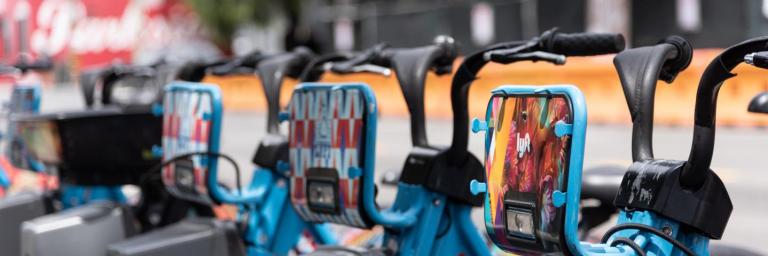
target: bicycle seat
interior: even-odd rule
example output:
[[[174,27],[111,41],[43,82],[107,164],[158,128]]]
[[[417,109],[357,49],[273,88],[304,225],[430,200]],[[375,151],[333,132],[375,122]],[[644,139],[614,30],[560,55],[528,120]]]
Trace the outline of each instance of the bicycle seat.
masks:
[[[601,204],[608,203],[612,205],[614,199],[627,168],[625,167],[614,165],[603,165],[597,167],[583,170],[581,199],[595,199],[600,200]]]

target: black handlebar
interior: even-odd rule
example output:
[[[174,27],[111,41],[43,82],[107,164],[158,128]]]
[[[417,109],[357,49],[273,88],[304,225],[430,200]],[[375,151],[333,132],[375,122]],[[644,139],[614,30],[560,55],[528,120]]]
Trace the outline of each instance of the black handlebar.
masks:
[[[109,105],[113,104],[112,99],[113,87],[116,82],[127,77],[152,77],[156,75],[156,71],[154,68],[147,66],[133,66],[116,64],[108,67],[84,71],[80,75],[80,85],[86,105],[86,107],[91,107],[94,105],[96,97],[96,87],[100,85],[100,101],[102,105]]]
[[[314,54],[308,49],[300,46],[291,52],[267,57],[258,62],[256,66],[256,71],[261,81],[267,101],[268,118],[267,121],[267,132],[271,134],[279,134],[279,121],[278,117],[280,110],[280,91],[282,83],[285,77],[299,78],[305,68],[310,62]]]
[[[603,33],[583,33],[565,34],[553,32],[546,36],[542,36],[541,43],[544,46],[542,50],[547,52],[569,56],[589,56],[616,53],[622,51],[625,47],[625,39],[621,34]]]
[[[81,72],[79,77],[79,81],[80,85],[83,95],[86,107],[91,107],[95,102],[95,98],[94,94],[95,92],[96,84],[100,82],[103,70],[100,69],[96,70],[89,70]]]
[[[768,92],[762,92],[752,98],[748,106],[748,112],[765,114],[768,113]],[[764,51],[760,52],[756,52],[748,54],[744,58],[744,62],[759,68],[768,69],[768,51]]]
[[[759,68],[768,69],[768,51],[764,51],[760,52],[756,52],[748,54],[744,57],[744,62]]]
[[[113,88],[118,80],[128,77],[152,77],[156,75],[155,69],[147,66],[137,66],[115,65],[110,68],[102,72],[100,77],[101,81],[101,100],[103,105],[112,105],[112,99]]]
[[[559,65],[565,64],[567,58],[563,55],[540,51],[531,52],[523,53],[518,53],[513,49],[506,49],[504,50],[498,50],[490,51],[485,53],[484,58],[492,62],[503,64],[508,64],[520,61],[531,61],[535,62],[540,61],[544,61]]]
[[[767,50],[768,37],[760,37],[748,40],[728,48],[715,58],[707,67],[701,77],[698,88],[695,109],[695,123],[692,146],[689,158],[681,173],[680,181],[682,186],[688,189],[695,190],[703,184],[706,178],[704,174],[709,170],[712,159],[715,135],[716,106],[718,93],[723,82],[736,75],[729,72],[744,61],[744,56],[750,53]]]
[[[257,64],[266,57],[266,56],[259,51],[255,51],[253,52],[241,57],[233,59],[231,61],[218,65],[212,66],[207,68],[207,72],[211,74],[219,76],[223,76],[237,74],[254,74]]]
[[[457,49],[453,39],[446,36],[436,37],[435,43],[432,45],[414,48],[392,49],[387,49],[383,51],[381,55],[382,59],[378,64],[392,68],[395,72],[410,114],[411,134],[413,146],[418,146],[425,147],[429,146],[426,133],[426,120],[424,104],[424,96],[426,81],[426,77],[429,70],[434,70],[437,75],[449,74],[452,70],[453,62],[457,55]]]
[[[176,79],[183,81],[194,82],[199,82],[203,80],[208,71],[207,70],[212,67],[222,65],[228,63],[223,60],[217,60],[210,62],[191,62],[187,63],[180,67],[176,75]]]
[[[53,69],[54,64],[52,58],[44,56],[32,61],[30,61],[25,57],[20,58],[18,62],[14,64],[14,67],[22,71],[22,73],[26,73],[28,71],[47,71]]]
[[[395,73],[408,107],[410,115],[412,145],[428,147],[425,122],[424,93],[427,73],[432,70],[438,75],[449,74],[452,70],[453,62],[457,55],[456,45],[452,38],[445,36],[438,36],[435,40],[434,44],[426,46],[413,48],[390,48],[384,43],[376,45],[354,56],[333,55],[317,60],[302,74],[302,81],[316,81],[323,72],[319,68],[325,65],[330,65],[329,71],[341,74],[346,74],[360,72],[373,72],[383,74],[387,73],[367,66],[392,69]]]
[[[347,54],[333,53],[320,56],[313,59],[302,72],[299,78],[300,82],[315,82],[319,80],[324,72],[326,71],[323,67],[327,64],[349,60],[351,56]]]
[[[526,60],[530,61],[541,60],[556,63],[561,62],[562,58],[535,52],[545,52],[568,56],[581,56],[614,53],[619,52],[624,49],[624,37],[619,34],[600,34],[592,33],[570,34],[562,34],[553,29],[545,32],[540,36],[527,41],[507,42],[491,46],[485,49],[467,56],[459,67],[452,81],[451,96],[453,115],[453,138],[448,157],[454,164],[458,164],[465,160],[469,153],[467,149],[469,128],[468,101],[469,88],[479,71],[489,62],[497,60],[505,64]],[[486,56],[487,52],[495,52],[497,56]]]
[[[675,76],[688,66],[692,58],[692,49],[686,41],[679,37],[674,36],[668,38],[656,45],[630,49],[617,54],[613,61],[618,73],[625,96],[633,124],[632,143],[632,152],[633,162],[654,159],[652,141],[655,93],[657,81],[663,80],[670,84]]]
[[[380,43],[368,49],[345,60],[335,62],[334,61],[330,67],[330,71],[340,74],[346,74],[359,72],[356,67],[358,67],[362,65],[371,64],[375,62],[380,61],[380,56],[384,50],[388,48],[388,45],[385,43]]]

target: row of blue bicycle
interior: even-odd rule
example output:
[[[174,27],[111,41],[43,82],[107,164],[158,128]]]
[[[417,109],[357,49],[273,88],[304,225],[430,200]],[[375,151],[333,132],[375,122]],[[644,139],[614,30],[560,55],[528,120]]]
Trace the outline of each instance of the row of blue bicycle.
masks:
[[[488,255],[505,252],[526,255],[755,255],[746,250],[709,244],[723,236],[733,207],[724,183],[710,167],[714,145],[717,92],[741,62],[768,69],[768,37],[751,39],[724,50],[702,73],[696,98],[694,135],[688,160],[655,159],[652,146],[654,97],[658,80],[670,83],[689,65],[693,54],[691,45],[681,37],[671,36],[654,45],[626,49],[621,34],[582,33],[569,35],[553,29],[529,40],[500,43],[464,57],[456,68],[458,50],[453,38],[441,36],[428,46],[396,49],[382,43],[359,53],[316,55],[303,47],[281,54],[254,53],[229,60],[180,66],[159,65],[147,66],[118,65],[82,73],[80,83],[87,108],[81,111],[39,113],[40,87],[17,83],[6,112],[7,125],[3,138],[3,174],[25,168],[57,180],[54,185],[35,190],[7,193],[0,201],[0,255],[291,255]],[[562,66],[569,56],[589,56],[615,53],[614,61],[632,120],[632,166],[582,170],[587,122],[587,104],[577,85],[504,85],[492,90],[485,117],[469,120],[468,92],[485,64],[542,61]],[[396,76],[410,114],[411,148],[397,177],[395,202],[386,206],[378,205],[376,180],[377,102],[373,90],[363,81],[344,83],[319,83],[324,74],[370,73]],[[260,79],[267,105],[266,135],[256,145],[250,182],[240,182],[241,168],[231,156],[221,150],[223,107],[219,86],[200,82],[207,75],[253,74]],[[424,102],[427,73],[453,76],[450,89],[454,136],[447,147],[428,142]],[[345,231],[381,227],[384,236],[351,245],[340,240]],[[480,158],[468,151],[469,131],[484,133],[485,155]],[[614,216],[619,220],[597,241],[583,241],[593,229]],[[300,80],[286,106],[280,106],[280,90],[287,78]],[[757,95],[748,110],[768,114],[768,94]],[[483,207],[485,232],[474,225],[469,215],[474,207]],[[223,184],[218,178],[226,167],[236,172],[234,185]],[[123,185],[136,185],[140,192],[137,200],[129,200]],[[0,174],[2,188],[12,187],[13,179]],[[590,176],[622,181],[614,183],[593,183]],[[599,206],[581,204],[585,199],[597,199]],[[226,206],[234,207],[234,218],[227,218]],[[5,66],[1,71],[7,75],[19,71]]]

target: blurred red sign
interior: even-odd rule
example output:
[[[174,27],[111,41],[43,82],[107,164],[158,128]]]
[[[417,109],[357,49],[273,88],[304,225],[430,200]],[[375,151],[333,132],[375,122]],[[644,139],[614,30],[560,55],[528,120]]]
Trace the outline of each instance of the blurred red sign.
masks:
[[[78,0],[70,1],[48,0],[0,0],[0,27],[3,31],[0,46],[0,57],[6,62],[14,62],[22,53],[34,56],[47,55],[59,60],[69,57],[74,57],[80,67],[84,67],[108,63],[118,60],[129,63],[134,52],[143,48],[159,47],[175,39],[196,33],[197,22],[187,7],[177,0]]]

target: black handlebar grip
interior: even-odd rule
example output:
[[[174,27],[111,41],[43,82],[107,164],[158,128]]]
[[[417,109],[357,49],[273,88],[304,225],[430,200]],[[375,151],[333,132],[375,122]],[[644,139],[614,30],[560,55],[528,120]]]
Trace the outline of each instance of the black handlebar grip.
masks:
[[[625,40],[622,34],[602,33],[582,33],[568,34],[554,33],[551,37],[542,39],[546,51],[553,53],[569,56],[587,56],[616,53],[621,52],[625,47]]]

